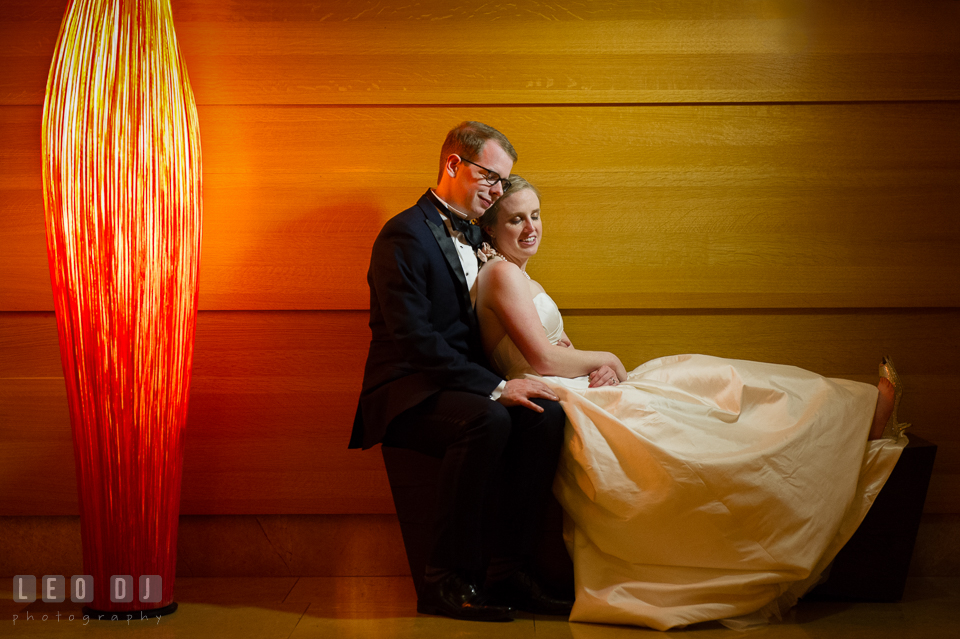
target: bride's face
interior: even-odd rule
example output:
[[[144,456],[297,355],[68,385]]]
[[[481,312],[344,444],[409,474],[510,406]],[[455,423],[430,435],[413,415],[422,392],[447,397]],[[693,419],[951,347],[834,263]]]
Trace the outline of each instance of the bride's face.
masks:
[[[523,263],[536,254],[542,235],[542,223],[540,217],[540,202],[535,192],[531,189],[527,188],[510,195],[501,202],[495,227],[487,230],[494,241],[499,252],[514,262]]]

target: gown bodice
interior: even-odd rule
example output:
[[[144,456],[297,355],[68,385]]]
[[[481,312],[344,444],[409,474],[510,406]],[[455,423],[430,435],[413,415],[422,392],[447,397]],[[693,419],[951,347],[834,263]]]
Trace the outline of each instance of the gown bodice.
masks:
[[[509,335],[505,335],[491,353],[490,362],[494,369],[502,374],[508,380],[522,377],[527,374],[536,374],[536,372],[523,356]],[[534,297],[533,302],[550,343],[555,345],[564,333],[562,316],[556,304],[544,291]]]

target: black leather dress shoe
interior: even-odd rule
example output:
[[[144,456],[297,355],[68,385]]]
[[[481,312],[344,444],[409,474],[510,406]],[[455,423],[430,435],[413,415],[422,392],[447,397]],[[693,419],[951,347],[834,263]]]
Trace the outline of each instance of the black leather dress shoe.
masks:
[[[461,620],[497,622],[512,621],[511,610],[508,606],[504,606],[491,604],[476,585],[453,572],[434,584],[424,583],[421,588],[422,591],[418,598],[417,611],[424,614],[441,615]]]
[[[518,571],[508,578],[494,584],[490,588],[491,602],[535,614],[568,616],[572,608],[573,601],[547,592],[531,575],[523,571]]]

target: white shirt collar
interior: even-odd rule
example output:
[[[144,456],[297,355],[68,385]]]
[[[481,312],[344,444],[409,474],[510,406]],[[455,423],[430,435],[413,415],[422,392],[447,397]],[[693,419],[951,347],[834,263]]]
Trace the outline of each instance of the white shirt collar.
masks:
[[[438,202],[442,204],[445,209],[449,212],[464,220],[470,222],[469,218],[464,214],[454,208],[450,205],[437,194],[435,190],[431,188],[430,190]],[[443,211],[441,211],[441,216],[444,216]]]

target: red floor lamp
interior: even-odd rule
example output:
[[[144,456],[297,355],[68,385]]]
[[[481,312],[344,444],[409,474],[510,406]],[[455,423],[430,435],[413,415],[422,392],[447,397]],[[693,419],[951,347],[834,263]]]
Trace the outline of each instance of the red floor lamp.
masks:
[[[201,153],[196,105],[176,39],[169,0],[69,0],[48,77],[42,124],[43,179],[48,257],[73,438],[80,507],[84,569],[93,582],[69,593],[86,604],[85,612],[125,618],[131,611],[150,611],[151,616],[175,611],[173,598],[183,450],[196,321],[201,227]]]

